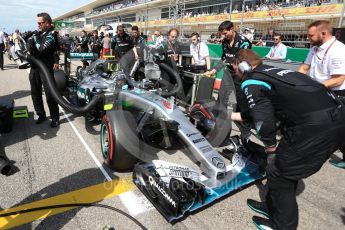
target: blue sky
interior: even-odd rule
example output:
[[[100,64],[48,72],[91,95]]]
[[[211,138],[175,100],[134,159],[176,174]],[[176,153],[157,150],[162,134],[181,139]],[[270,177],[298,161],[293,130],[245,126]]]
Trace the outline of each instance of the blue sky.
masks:
[[[94,0],[0,0],[0,29],[6,32],[11,33],[17,28],[21,31],[32,30],[37,29],[37,19],[36,14],[42,12],[46,12],[50,14],[52,18],[54,18],[70,11],[93,1]]]

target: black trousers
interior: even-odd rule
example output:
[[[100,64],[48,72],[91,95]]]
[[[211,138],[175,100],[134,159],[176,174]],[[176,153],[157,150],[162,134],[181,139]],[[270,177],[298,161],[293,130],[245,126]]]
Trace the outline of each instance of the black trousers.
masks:
[[[298,223],[298,207],[296,199],[296,190],[298,180],[308,177],[317,172],[328,159],[332,153],[336,151],[342,143],[345,135],[345,112],[343,111],[339,119],[332,122],[325,121],[324,124],[305,124],[290,128],[286,132],[278,145],[275,163],[275,170],[271,170],[267,172],[267,177],[268,193],[266,199],[266,203],[268,207],[271,218],[277,229],[288,229],[290,230],[297,229]]]
[[[35,68],[31,68],[31,70],[29,76],[30,83],[31,89],[31,95],[34,107],[35,110],[37,115],[41,116],[45,116],[46,114],[44,108],[42,96],[42,81],[41,79],[39,70]],[[46,87],[44,85],[44,88],[46,96],[46,100],[49,108],[51,119],[58,120],[59,120],[59,110],[57,102],[55,101],[51,95],[50,90]],[[51,72],[51,76],[53,76],[53,72]]]
[[[345,90],[341,90],[337,91],[333,91],[335,94],[344,98],[345,98]],[[342,146],[339,148],[342,153],[343,153],[343,157],[342,161],[345,161],[345,141]]]
[[[0,43],[0,68],[3,69],[4,65],[4,58],[3,54],[4,48],[5,48],[4,43]]]

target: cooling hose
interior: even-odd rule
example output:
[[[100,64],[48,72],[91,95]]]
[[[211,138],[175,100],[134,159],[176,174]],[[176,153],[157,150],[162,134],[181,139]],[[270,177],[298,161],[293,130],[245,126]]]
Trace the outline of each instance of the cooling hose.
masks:
[[[173,77],[176,81],[177,86],[172,89],[171,91],[165,92],[161,92],[161,96],[166,97],[172,96],[176,94],[181,90],[182,90],[182,81],[180,76],[177,71],[175,71],[168,65],[164,63],[160,62],[156,62],[161,69],[162,70],[166,72],[169,76]]]
[[[66,100],[60,95],[59,91],[56,86],[56,85],[52,79],[53,79],[45,64],[41,61],[31,55],[27,54],[28,55],[22,55],[24,54],[18,52],[19,55],[35,66],[39,68],[40,72],[41,79],[44,85],[49,89],[52,96],[57,103],[66,110],[74,114],[81,115],[89,112],[98,104],[103,101],[103,96],[101,95],[95,95],[90,102],[86,105],[82,107],[79,107],[72,104]]]

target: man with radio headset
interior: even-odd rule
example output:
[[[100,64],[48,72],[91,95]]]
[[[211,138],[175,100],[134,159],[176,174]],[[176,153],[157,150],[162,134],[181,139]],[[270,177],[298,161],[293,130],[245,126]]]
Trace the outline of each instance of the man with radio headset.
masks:
[[[200,67],[203,72],[208,71],[210,71],[210,65],[211,67],[210,60],[209,51],[208,47],[205,43],[201,41],[201,37],[200,36],[197,32],[193,32],[190,37],[191,37],[190,52],[192,56],[192,64]]]
[[[241,50],[232,65],[241,81],[241,89],[247,100],[252,124],[255,128],[258,136],[265,146],[265,151],[267,155],[267,165],[266,169],[268,190],[265,203],[249,199],[247,203],[250,208],[259,213],[264,215],[270,219],[254,216],[253,220],[258,229],[297,229],[298,221],[298,207],[296,199],[296,191],[298,180],[311,176],[319,170],[332,153],[336,151],[342,143],[345,132],[345,113],[344,104],[328,88],[304,74],[290,70],[282,69],[262,64],[262,62],[257,54],[250,50]],[[281,123],[280,130],[283,136],[278,145],[276,138],[276,121]],[[231,118],[239,120],[244,118],[240,113],[232,113]]]

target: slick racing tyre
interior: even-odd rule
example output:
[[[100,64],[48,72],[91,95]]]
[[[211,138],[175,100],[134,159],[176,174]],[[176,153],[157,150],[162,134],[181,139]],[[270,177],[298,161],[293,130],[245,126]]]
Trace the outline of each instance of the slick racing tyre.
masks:
[[[132,170],[134,166],[139,160],[129,152],[127,147],[129,141],[133,144],[137,143],[136,140],[128,140],[128,137],[125,132],[123,132],[124,127],[128,129],[128,125],[131,130],[126,130],[131,132],[135,132],[135,127],[133,127],[135,123],[134,119],[131,119],[132,117],[131,113],[124,111],[108,111],[103,117],[100,134],[101,149],[105,164],[115,171],[123,171]]]
[[[58,70],[54,70],[54,77],[57,88],[58,89],[60,93],[64,92],[66,88],[67,80],[66,75],[64,71],[60,69],[56,69]]]

